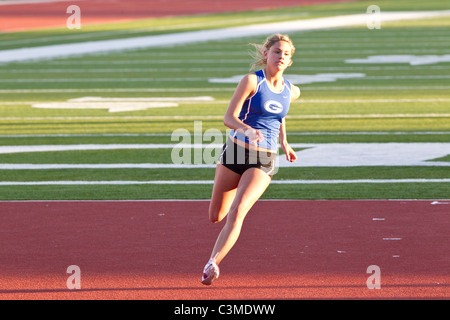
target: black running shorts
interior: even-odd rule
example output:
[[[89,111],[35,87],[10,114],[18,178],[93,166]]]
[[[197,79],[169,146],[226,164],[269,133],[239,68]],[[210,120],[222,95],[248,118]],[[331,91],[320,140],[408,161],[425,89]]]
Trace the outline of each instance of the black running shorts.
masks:
[[[276,160],[277,154],[276,152],[260,151],[246,148],[237,144],[228,137],[227,141],[224,145],[220,156],[218,162],[234,172],[242,175],[248,168],[258,168],[262,170],[271,177],[276,173]]]

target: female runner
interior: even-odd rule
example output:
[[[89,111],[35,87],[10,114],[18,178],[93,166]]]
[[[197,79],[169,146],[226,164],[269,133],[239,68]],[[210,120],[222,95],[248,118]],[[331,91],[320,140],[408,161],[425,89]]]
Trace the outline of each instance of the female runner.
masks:
[[[224,146],[216,168],[214,184],[209,210],[209,217],[212,222],[217,223],[227,216],[226,222],[217,239],[209,260],[203,269],[202,283],[209,286],[219,275],[219,265],[238,239],[245,216],[254,204],[264,192],[270,183],[275,170],[275,161],[278,149],[277,138],[289,162],[297,161],[297,156],[287,142],[285,117],[289,109],[290,102],[300,97],[300,89],[287,81],[283,76],[284,70],[292,64],[292,58],[295,48],[288,35],[275,34],[267,38],[263,46],[255,45],[257,52],[257,60],[252,66],[263,67],[259,71],[245,75],[238,85],[232,97],[224,118],[224,124],[232,130]]]

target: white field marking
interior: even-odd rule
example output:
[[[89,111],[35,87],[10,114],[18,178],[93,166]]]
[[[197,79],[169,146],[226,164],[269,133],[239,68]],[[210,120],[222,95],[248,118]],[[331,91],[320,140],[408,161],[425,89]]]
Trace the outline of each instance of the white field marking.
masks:
[[[360,153],[360,151],[365,151],[369,153],[374,149],[373,153],[378,155],[381,152],[386,152],[403,150],[413,152],[422,149],[422,153],[426,153],[438,157],[449,154],[450,143],[431,143],[291,143],[290,146],[294,148],[302,148],[313,149],[322,148],[325,150],[341,150],[347,147],[344,153],[347,154]],[[201,148],[207,146],[214,148],[221,148],[223,143],[203,144],[183,144],[173,143],[159,144],[155,143],[153,144],[78,144],[72,145],[68,144],[60,145],[29,145],[7,146],[0,146],[0,154],[31,152],[71,151],[94,150],[107,150],[130,149],[171,149],[175,147],[188,148]],[[64,134],[64,136],[85,136],[85,134],[72,134],[68,135]],[[110,135],[104,134],[95,135],[96,136]],[[357,151],[348,153],[352,149]],[[118,134],[121,136],[131,134]],[[154,134],[141,134],[146,136]],[[54,136],[62,136],[58,134]],[[383,151],[379,151],[382,147]],[[24,135],[28,137],[31,135]]]
[[[155,69],[167,71],[175,71],[181,68],[184,64],[189,63],[183,70],[192,69],[225,69],[224,64],[232,64],[240,63],[245,64],[251,62],[251,58],[245,58],[245,51],[194,51],[178,53],[165,51],[161,53],[150,51],[144,51],[144,55],[132,51],[126,53],[126,56],[120,57],[113,56],[106,60],[99,60],[95,58],[104,56],[103,53],[87,56],[82,59],[72,60],[61,59],[44,61],[37,65],[30,61],[31,69],[27,70],[14,68],[8,69],[8,71],[15,72],[23,72],[28,73],[34,70],[57,70],[74,70],[74,72],[90,72],[97,70],[117,70],[121,68],[134,71]],[[323,53],[323,49],[307,49],[303,48],[302,55],[312,56],[300,58],[302,62],[337,61],[345,61],[350,54],[354,55],[356,51],[347,49],[336,49],[335,45],[330,45],[336,57],[330,58],[322,58],[317,53]],[[416,56],[436,55],[437,57],[441,53],[447,53],[445,47],[441,48],[425,49],[418,44],[419,48],[398,49],[397,47],[393,47],[390,51],[392,55],[402,55],[406,50],[409,54],[417,52]],[[401,65],[394,63],[389,64],[373,63],[372,67],[383,68],[401,68],[409,70],[433,69],[445,68],[445,65],[418,65],[413,68],[408,64]],[[378,45],[372,49],[362,49],[357,51],[360,55],[374,56],[378,53],[385,52],[385,48],[380,49]],[[346,68],[361,68],[370,67],[368,64],[352,65],[347,64],[338,68],[348,69]],[[293,64],[288,70],[298,69],[303,70],[305,66]],[[434,40],[445,42],[446,38],[440,40],[436,39]],[[315,69],[321,66],[314,66]],[[142,69],[138,67],[144,65]],[[219,62],[222,66],[216,64]],[[314,48],[318,45],[314,44]],[[214,49],[214,45],[210,46]]]
[[[220,91],[220,92],[229,90],[234,92],[235,88],[178,88],[174,89],[168,88],[157,88],[159,89],[151,88],[117,88],[113,89],[103,88],[87,88],[85,89],[0,89],[0,93],[81,93],[91,93],[130,92],[174,92],[178,93],[183,92],[215,92]]]
[[[373,76],[365,77],[365,79],[370,80],[390,79],[404,79],[413,80],[432,79],[449,79],[450,75],[424,75],[426,76],[418,75],[407,75],[403,76]]]
[[[198,63],[203,67],[208,64],[211,64],[213,66],[217,66],[217,64],[225,64],[248,63],[251,61],[248,59],[208,59],[202,58],[190,59],[186,59],[185,54],[181,57],[175,57],[172,59],[152,59],[148,58],[147,60],[130,59],[133,55],[128,53],[126,57],[127,60],[119,59],[103,61],[99,60],[85,60],[71,61],[73,60],[65,61],[46,61],[46,64],[51,66],[56,65],[67,65],[71,66],[76,65],[84,65],[93,66],[104,65],[108,66],[115,65],[136,65],[141,66],[142,64],[147,65],[155,65],[165,70],[166,66],[162,67],[160,66],[166,64],[171,66],[179,64],[183,66]],[[337,59],[336,57],[335,61],[342,61],[342,59]],[[241,52],[241,57],[243,54]]]
[[[61,133],[63,134],[28,134],[4,135],[0,135],[0,138],[20,138],[43,137],[169,137],[173,134],[165,133],[101,133],[95,134],[97,133],[89,134],[67,134]],[[450,134],[450,132],[447,133]],[[204,135],[207,136],[207,134]]]
[[[444,117],[442,118],[450,117],[450,113],[445,113],[441,114],[435,113],[430,113],[426,114],[348,114],[326,115],[296,115],[286,116],[287,119],[350,119],[371,118],[439,118]]]
[[[223,116],[203,116],[199,115],[197,116],[141,116],[143,117],[135,116],[127,116],[117,117],[113,116],[101,117],[81,117],[83,116],[75,117],[22,117],[10,117],[0,118],[0,121],[28,121],[51,120],[61,121],[82,120],[88,121],[91,120],[219,120],[223,119]]]
[[[67,89],[0,89],[0,93],[85,93],[94,92],[98,93],[123,92],[198,92],[215,92],[234,91],[236,87],[231,87],[227,88],[161,88],[117,88],[113,89],[105,88]],[[327,87],[313,86],[308,86],[309,91],[334,91],[344,90],[351,91],[366,90],[375,91],[398,90],[406,90],[410,91],[423,90],[449,90],[450,86],[397,86],[394,85],[390,86],[334,86]]]
[[[200,68],[123,68],[97,69],[93,68],[85,69],[51,69],[47,68],[41,69],[37,68],[24,70],[20,69],[8,70],[2,73],[7,74],[34,74],[39,73],[43,74],[62,73],[99,73],[115,73],[119,72],[123,73],[130,72],[144,73],[157,72],[205,72],[236,71],[242,71],[243,68],[239,67],[204,67]],[[319,66],[315,67],[292,67],[288,70],[291,72],[296,71],[313,71],[317,70],[336,71],[360,70],[364,71],[369,70],[410,70],[410,66],[382,66],[370,67],[366,66],[344,67],[328,67]],[[450,68],[450,66],[429,66],[426,70],[445,70]],[[92,63],[93,66],[97,64]]]
[[[395,99],[390,99],[307,99],[297,100],[292,103],[400,103],[421,102],[450,102],[450,98],[415,98]]]
[[[151,108],[156,108],[179,107],[178,103],[168,102],[78,102],[55,102],[51,103],[39,103],[31,105],[33,108],[56,109],[108,109],[109,112],[121,112],[134,111],[145,110]]]
[[[279,157],[280,166],[305,167],[342,167],[365,166],[450,166],[450,162],[436,161],[427,161],[434,159],[441,158],[450,154],[450,143],[337,143],[309,144],[294,143],[290,144],[292,148],[306,148],[306,149],[296,152],[298,159],[295,163],[290,163],[282,156]]]
[[[84,117],[80,116],[64,117],[1,117],[0,121],[28,121],[51,120],[63,121],[80,120],[87,120],[85,121],[94,120],[222,120],[224,116],[206,116],[199,115],[195,116],[130,116],[116,117],[112,116],[102,117]],[[350,114],[348,115],[296,115],[286,116],[287,119],[352,119],[379,118],[377,119],[390,118],[445,118],[450,117],[450,114]],[[42,107],[50,108],[51,106],[56,107],[56,104],[42,104]],[[102,105],[106,108],[107,104],[106,103]],[[76,104],[72,104],[70,105],[75,106]],[[141,106],[144,107],[145,103]],[[81,104],[81,107],[85,104]],[[100,106],[96,107],[100,109]]]
[[[153,180],[149,181],[135,180],[122,180],[100,181],[88,181],[84,180],[78,181],[59,181],[0,181],[0,186],[28,186],[51,185],[206,185],[214,184],[214,180]],[[384,180],[273,180],[271,184],[331,184],[354,183],[414,183],[418,182],[422,183],[439,182],[450,182],[450,179],[386,179]],[[383,238],[383,240],[401,240],[401,238]],[[447,180],[445,181],[435,181],[437,180]]]
[[[370,64],[379,64],[402,63],[407,63],[413,66],[434,64],[444,62],[450,62],[450,54],[445,55],[420,55],[380,55],[370,56],[366,58],[362,59],[346,59],[345,62],[347,63]]]
[[[109,112],[119,112],[132,111],[145,110],[149,108],[156,108],[175,107],[179,106],[178,102],[203,102],[207,101],[209,102],[215,99],[211,97],[203,96],[201,97],[175,97],[171,98],[165,97],[143,98],[114,98],[92,97],[83,97],[72,99],[65,102],[35,103],[31,105],[34,108],[57,109],[108,109]]]
[[[169,24],[171,25],[146,27],[129,30],[96,31],[95,32],[70,35],[70,39],[83,40],[88,40],[94,37],[100,37],[124,35],[130,36],[139,33],[153,31],[163,31],[187,28],[199,28],[216,27],[220,24],[232,24],[237,22],[241,23],[260,23],[265,20],[269,21],[272,20],[279,20],[297,18],[301,16],[308,16],[308,13],[295,13],[294,15],[290,14],[282,15],[277,14],[273,16],[268,15],[263,17],[232,19],[223,20],[223,21],[216,19],[213,21],[207,22],[187,23]],[[2,41],[2,45],[30,44],[37,43],[53,42],[61,40],[67,40],[67,35],[63,36],[51,36],[34,39],[25,39]],[[215,52],[214,55],[219,55],[223,53]],[[142,54],[134,54],[137,56],[142,56]],[[56,0],[59,1],[70,1],[68,0]],[[239,55],[237,52],[233,54]],[[438,34],[432,34],[435,36]],[[169,52],[167,55],[171,55]]]
[[[268,15],[263,17],[248,18],[227,20],[220,22],[216,19],[210,22],[203,22],[184,24],[174,24],[162,26],[147,27],[129,30],[98,31],[90,33],[81,33],[70,35],[70,39],[87,40],[94,37],[105,36],[129,35],[151,31],[160,31],[177,29],[199,27],[216,27],[220,23],[225,23],[227,24],[239,22],[240,23],[244,22],[249,23],[260,22],[264,20],[268,20],[288,19],[294,17],[288,14],[286,15],[276,15],[272,16]],[[67,35],[62,36],[52,36],[33,39],[25,39],[2,41],[2,45],[31,44],[35,43],[52,42],[62,40],[67,40]],[[308,13],[300,13],[302,14],[295,13],[295,18],[302,16],[308,16]],[[218,52],[214,52],[213,55],[218,55],[223,54]],[[170,52],[166,52],[164,56],[172,54]],[[232,54],[241,55],[239,53],[228,53],[234,55]],[[71,1],[69,0],[55,0],[58,1]],[[135,54],[139,57],[143,55]],[[159,56],[163,54],[155,54]],[[438,34],[432,34],[435,36]]]
[[[214,168],[217,166],[214,164],[180,164],[148,163],[123,163],[101,164],[0,164],[0,170],[48,170],[71,169],[141,169],[179,169]]]
[[[134,101],[138,102],[147,101],[168,101],[184,103],[195,103],[199,104],[203,103],[210,104],[228,104],[230,100],[214,100],[214,97],[198,97],[172,98],[168,97],[164,98],[114,98],[90,97],[82,97],[68,100],[68,102],[125,102]],[[345,103],[400,103],[423,102],[450,102],[450,98],[418,98],[414,99],[303,99],[292,102],[291,104],[322,104]],[[41,101],[8,101],[4,102],[0,102],[0,105],[29,105],[41,103]]]
[[[213,83],[237,83],[236,78],[212,78],[208,79],[203,77],[181,77],[159,78],[156,77],[152,78],[60,78],[30,79],[26,78],[8,79],[0,79],[0,83],[58,83],[62,82],[66,83],[75,82],[81,82],[85,83],[94,82],[113,82],[150,82],[154,81],[161,82],[168,82],[173,81],[177,82],[184,81],[205,81],[207,80]],[[345,73],[340,73],[339,76],[333,77],[331,73],[326,74],[308,75],[297,75],[297,78],[291,77],[294,81],[290,81],[294,84],[307,84],[327,82],[334,82],[340,79],[362,78],[365,80],[377,80],[404,79],[413,80],[436,79],[449,79],[450,75],[425,75],[389,76],[371,76],[365,77],[358,73],[349,73],[347,77],[344,77]]]
[[[0,138],[19,138],[52,137],[170,137],[173,135],[169,133],[111,133],[73,134],[62,134],[21,134],[1,135],[0,133]],[[310,136],[315,135],[450,135],[450,131],[432,132],[434,131],[425,131],[423,132],[289,132],[288,135]],[[208,136],[208,132],[204,132],[203,136]]]
[[[363,71],[372,70],[378,71],[383,70],[411,70],[410,66],[369,66],[366,65],[362,66],[357,66],[335,67],[326,67],[322,66],[308,67],[290,67],[289,72],[308,71],[323,70],[330,71],[338,71],[361,70]],[[445,70],[450,69],[450,66],[446,65],[440,65],[438,66],[428,66],[421,68],[416,68],[416,70]]]
[[[174,169],[208,169],[215,168],[217,164],[194,164],[152,163],[122,163],[100,164],[18,164],[0,163],[0,170],[64,170],[69,169],[73,170],[92,169]],[[279,183],[284,184],[308,184],[312,183],[335,184],[360,183],[442,183],[446,183],[450,182],[450,179],[446,178],[438,179],[429,179],[422,178],[418,179],[365,179],[347,180],[343,179],[339,180],[280,180],[280,182],[274,182],[275,184]],[[289,167],[284,164],[279,167]]]
[[[15,49],[5,50],[0,51],[0,63],[5,63],[30,60],[52,59],[53,58],[123,50],[170,46],[189,43],[195,43],[209,41],[257,36],[271,34],[275,30],[283,33],[325,29],[353,26],[366,26],[368,15],[364,13],[358,14],[320,18],[249,25],[238,27],[205,30],[168,34],[120,39],[84,42]],[[445,10],[441,11],[392,12],[382,12],[380,15],[381,22],[419,19],[450,15],[450,10]]]
[[[28,181],[24,182],[20,181],[14,182],[15,181],[4,182],[6,181],[0,182],[0,186],[13,186],[17,185],[21,186],[32,185],[30,186],[49,185],[132,185],[155,184],[157,185],[162,184],[212,184],[214,181],[195,180],[189,181],[184,181],[172,180],[174,181],[166,180],[144,181],[129,181],[121,180],[119,181]]]
[[[108,67],[112,65],[117,66],[125,65],[126,66],[140,66],[144,65],[149,66],[155,66],[147,70],[157,69],[161,71],[174,71],[181,68],[175,68],[174,65],[181,65],[200,64],[202,67],[191,67],[191,69],[197,69],[201,68],[207,70],[212,69],[216,69],[218,64],[222,65],[226,64],[233,65],[237,63],[249,64],[251,59],[188,59],[184,58],[184,59],[174,57],[174,59],[165,59],[143,60],[134,59],[130,60],[118,60],[119,59],[105,61],[95,60],[60,61],[60,60],[46,62],[45,66],[48,66],[49,70],[52,70],[54,66],[71,66],[76,65],[89,67],[86,72],[91,72],[96,71],[98,67],[103,65]],[[341,58],[301,58],[302,65],[309,62],[342,62],[350,53],[354,54],[354,52],[349,53]],[[360,69],[371,68],[366,65],[360,66],[355,65],[351,66],[346,65],[343,69],[346,70],[359,67]],[[408,66],[376,66],[377,70],[379,68],[405,68]],[[293,65],[289,70],[305,70],[302,67]],[[427,68],[436,69],[446,68],[441,65],[439,66],[427,66]],[[229,67],[225,69],[231,71],[234,69],[242,70],[246,68]],[[23,71],[20,69],[16,69],[19,74]],[[35,64],[29,72],[35,70]],[[188,69],[182,68],[183,72]],[[39,68],[38,70],[44,70],[46,69]],[[129,59],[131,55],[127,55],[128,59]],[[64,70],[72,70],[70,69],[61,69]],[[411,70],[409,66],[407,70]],[[28,74],[28,71],[23,72]],[[314,68],[321,68],[320,66]],[[112,70],[118,70],[117,68]]]
[[[33,152],[44,152],[67,151],[75,151],[98,150],[110,150],[141,149],[171,149],[175,147],[186,148],[201,148],[207,145],[187,144],[179,144],[87,144],[65,145],[36,145],[14,146],[0,146],[0,154],[24,153]],[[209,144],[208,146],[216,148],[220,148],[224,145],[220,144],[215,144],[211,145]]]
[[[202,67],[203,68],[122,68],[98,69],[94,68],[84,69],[51,69],[47,68],[41,69],[33,69],[23,70],[19,69],[6,71],[3,73],[14,74],[34,74],[39,73],[43,74],[62,73],[66,74],[81,73],[85,74],[88,73],[141,73],[162,72],[166,73],[171,72],[203,72],[212,71],[216,72],[221,71],[242,71],[243,68],[236,68],[227,67],[229,68],[210,67],[206,68]],[[397,70],[395,68],[390,70]],[[363,68],[357,68],[360,69],[365,69]]]
[[[336,39],[343,41],[339,42],[335,42],[331,43],[325,40],[318,39],[320,42],[309,41],[302,44],[302,49],[312,52],[318,52],[323,53],[323,49],[342,49],[346,50],[351,49],[358,49],[363,47],[366,52],[371,49],[375,52],[386,52],[385,49],[398,48],[399,45],[405,47],[404,51],[407,51],[407,48],[415,49],[428,48],[432,47],[435,50],[444,50],[448,45],[443,37],[438,38],[434,38],[429,41],[420,40],[414,36],[414,43],[408,37],[403,41],[396,41],[392,39],[383,38],[384,42],[381,47],[379,42],[375,41],[367,42],[369,41],[360,41],[356,39],[348,40],[348,38],[336,37]],[[367,39],[373,39],[368,37],[367,37]]]
[[[385,221],[385,218],[372,218],[373,221]]]
[[[58,83],[62,82],[66,83],[75,82],[84,82],[82,83],[91,82],[145,82],[149,82],[156,81],[160,82],[181,81],[197,81],[206,80],[206,78],[200,77],[189,77],[183,78],[179,77],[169,78],[161,78],[156,77],[152,78],[53,78],[55,79],[47,78],[27,79],[23,78],[15,79],[0,79],[0,83],[12,83],[10,82],[19,83],[43,83],[41,82],[50,83]]]
[[[299,159],[293,163],[288,162],[282,153],[278,157],[279,167],[343,167],[366,166],[450,166],[450,162],[440,161],[427,161],[429,160],[441,158],[450,154],[450,143],[315,143],[291,143],[291,148],[304,148],[296,153]],[[0,146],[0,154],[7,154],[37,152],[75,151],[94,150],[149,149],[198,148],[221,149],[224,143],[198,144],[180,144],[87,144],[65,145],[31,145],[9,146]],[[162,164],[128,164],[128,166],[134,165],[139,166],[157,166]],[[125,164],[109,164],[106,166],[119,165]],[[169,166],[173,164],[163,164]]]
[[[291,82],[295,84],[308,84],[320,82],[334,82],[340,79],[344,79],[363,78],[367,76],[363,73],[320,73],[313,75],[308,75],[290,74],[285,77]],[[210,78],[208,81],[211,83],[237,83],[243,78],[243,74],[230,77],[226,78]]]
[[[383,240],[392,241],[390,240],[397,241],[402,240],[402,238],[387,237],[382,239]]]
[[[420,90],[446,90],[450,89],[450,86],[442,86],[438,85],[434,86],[397,86],[393,85],[391,86],[332,86],[328,87],[312,86],[308,86],[307,89],[309,91],[340,91],[338,90],[347,91],[372,91],[401,90],[413,91]]]
[[[298,135],[302,136],[303,135],[307,136],[314,135],[431,135],[435,134],[440,135],[446,135],[450,134],[450,131],[439,131],[434,132],[430,131],[416,132],[418,131],[412,132],[398,132],[400,131],[392,132],[359,132],[355,131],[357,132],[288,132],[287,136],[292,135]]]
[[[130,98],[120,97],[84,97],[69,99],[68,102],[145,102],[151,101],[160,102],[164,101],[177,102],[193,101],[196,102],[209,102],[214,101],[214,98],[210,96],[199,96],[195,97],[134,97]]]
[[[445,47],[441,48],[427,48],[429,49],[420,48],[398,49],[395,47],[388,51],[392,54],[402,54],[406,51],[410,54],[438,54],[445,51]],[[362,54],[373,55],[380,52],[385,52],[385,49],[383,45],[382,51],[376,47],[373,47],[373,49],[369,49],[357,50],[358,54]],[[323,54],[323,49],[312,50],[304,49],[303,47],[302,54],[307,55],[312,55]],[[355,50],[347,50],[333,50],[334,56],[340,55],[344,55],[355,54]],[[440,39],[434,38],[434,42],[430,43],[430,47],[436,45],[436,41],[446,41],[449,39],[444,37]],[[301,59],[301,61],[306,61],[310,59],[319,59],[325,60],[325,58],[304,58],[307,60]],[[399,42],[394,45],[399,46]],[[366,44],[361,44],[361,46],[366,46]],[[332,47],[333,43],[328,46]],[[368,65],[363,65],[366,67]],[[315,61],[311,60],[309,61]]]

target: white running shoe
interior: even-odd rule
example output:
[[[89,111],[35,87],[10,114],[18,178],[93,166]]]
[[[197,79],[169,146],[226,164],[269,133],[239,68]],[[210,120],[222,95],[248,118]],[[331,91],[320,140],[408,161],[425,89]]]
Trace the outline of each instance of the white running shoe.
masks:
[[[219,277],[220,270],[216,263],[214,259],[210,259],[204,268],[201,282],[205,285],[211,285],[214,280]]]

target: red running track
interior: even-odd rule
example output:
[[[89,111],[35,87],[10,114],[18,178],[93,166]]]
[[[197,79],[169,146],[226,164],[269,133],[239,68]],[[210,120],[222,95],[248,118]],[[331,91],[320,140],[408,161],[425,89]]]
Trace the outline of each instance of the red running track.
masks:
[[[305,5],[339,2],[348,2],[356,0],[250,0],[243,1],[239,0],[163,0],[67,0],[69,1],[18,4],[12,5],[0,5],[0,32],[6,32],[57,27],[65,27],[67,20],[71,14],[66,12],[69,5],[76,5],[80,7],[82,25],[126,21],[150,18],[226,12],[247,11],[261,9],[266,9]],[[366,12],[364,7],[361,12]]]
[[[207,220],[208,201],[48,201],[0,202],[0,299],[96,299],[173,300],[240,299],[444,299],[450,298],[449,223],[449,204],[435,204],[431,201],[346,201],[342,200],[306,201],[266,201],[257,202],[246,219],[240,239],[221,265],[221,275],[211,287],[200,284],[201,272],[223,223],[213,224]],[[78,265],[81,271],[81,289],[68,290],[67,284],[69,265]],[[371,275],[366,269],[372,264],[380,268],[381,289],[369,289],[366,282]]]

